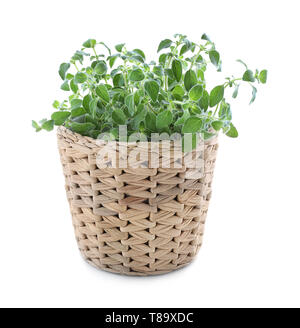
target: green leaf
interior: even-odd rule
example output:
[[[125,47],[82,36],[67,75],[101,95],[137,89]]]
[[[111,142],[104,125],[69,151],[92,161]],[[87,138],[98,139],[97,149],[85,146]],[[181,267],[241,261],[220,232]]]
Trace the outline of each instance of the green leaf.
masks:
[[[109,47],[103,42],[99,42],[98,44],[100,44],[104,46],[108,52],[110,57],[111,55],[111,51]]]
[[[145,77],[145,76],[142,70],[138,68],[139,69],[136,69],[132,70],[130,74],[129,75],[129,80],[134,82],[138,82],[143,80]]]
[[[65,80],[65,77],[66,73],[70,67],[70,64],[68,63],[62,63],[59,68],[59,74],[62,80]]]
[[[144,95],[144,94],[143,90],[140,89],[134,92],[134,103],[136,106],[140,103],[141,97],[145,96]]]
[[[54,108],[58,109],[60,105],[59,101],[55,100],[52,105]]]
[[[82,103],[82,100],[80,99],[73,99],[70,101],[71,107],[71,109],[73,109],[81,107]]]
[[[159,86],[157,82],[153,80],[149,80],[144,83],[144,87],[147,94],[149,95],[153,102],[156,102],[158,96],[159,90]]]
[[[115,123],[119,125],[125,125],[126,121],[126,117],[124,113],[121,109],[115,109],[112,113],[112,118]]]
[[[76,83],[75,84],[74,80],[73,78],[70,82],[70,87],[73,92],[73,93],[77,93],[78,89],[78,87]]]
[[[114,56],[110,56],[109,59],[109,64],[110,68],[112,68],[115,62],[119,56],[120,55],[112,55]]]
[[[172,40],[168,39],[164,39],[166,40],[162,40],[159,45],[158,48],[157,52],[159,52],[163,49],[168,48],[172,45]]]
[[[172,123],[173,119],[173,118],[172,114],[170,110],[164,110],[157,115],[156,120],[156,128],[159,130],[166,128],[168,128],[171,123]]]
[[[67,73],[66,76],[67,81],[68,80],[72,80],[74,76],[73,74]]]
[[[154,113],[148,111],[145,118],[145,124],[146,128],[153,132],[156,131],[156,117]]]
[[[83,108],[88,112],[90,111],[90,107],[89,105],[92,99],[92,98],[89,94],[85,96],[84,97],[82,103]]]
[[[203,70],[199,69],[197,69],[197,78],[201,80],[202,81],[206,80],[205,79]]]
[[[96,44],[96,40],[94,39],[89,39],[83,43],[83,47],[88,48],[93,48]]]
[[[65,80],[63,84],[62,84],[60,88],[65,91],[70,91],[70,89],[69,85],[68,80]]]
[[[233,98],[236,98],[238,94],[238,89],[239,91],[240,84],[237,84],[235,87],[235,89],[232,95]]]
[[[213,50],[209,51],[209,56],[210,60],[214,66],[218,67],[220,59],[220,55],[219,54],[216,50]]]
[[[182,116],[177,119],[178,120],[174,123],[174,127],[175,126],[183,125],[185,122],[190,116],[190,114],[188,110],[185,110]]]
[[[198,101],[202,96],[203,92],[203,87],[200,85],[195,85],[194,88],[193,86],[189,92],[189,96],[190,100],[194,101]]]
[[[218,121],[213,121],[211,124],[215,131],[219,131],[223,126],[223,121],[217,120]]]
[[[232,138],[237,138],[238,136],[238,132],[234,125],[231,122],[230,124],[230,128],[226,133],[226,135]]]
[[[250,70],[246,70],[244,74],[242,79],[244,80],[242,81],[255,82],[255,80],[253,72]]]
[[[38,132],[42,129],[36,121],[32,120],[32,127],[35,128],[36,132]]]
[[[92,99],[91,100],[89,103],[89,108],[88,112],[91,114],[93,119],[95,119],[97,114],[97,110],[98,106],[97,108],[98,99],[96,98]]]
[[[101,75],[102,75],[106,74],[107,70],[108,69],[106,64],[105,61],[99,61],[96,65],[94,69],[95,73]]]
[[[175,58],[172,62],[172,70],[175,77],[178,83],[181,79],[182,75],[182,65],[180,61],[176,59]]]
[[[262,70],[259,74],[259,79],[261,83],[265,84],[267,81],[267,70]]]
[[[122,43],[117,45],[116,44],[115,48],[118,52],[122,52],[122,50],[125,45],[125,43]]]
[[[222,85],[218,86],[215,86],[217,87],[213,88],[210,94],[210,107],[213,107],[217,105],[223,98],[224,94],[224,86]]]
[[[70,115],[71,113],[67,111],[56,111],[58,112],[54,112],[51,116],[51,119],[54,120],[54,124],[57,125],[62,125]]]
[[[116,74],[113,78],[113,83],[114,87],[120,87],[124,86],[124,78],[122,74],[120,73]]]
[[[225,119],[229,121],[232,119],[232,114],[230,106],[230,104],[229,104],[224,101],[223,100],[220,106],[219,113],[219,117],[223,119]]]
[[[125,100],[125,104],[127,107],[130,115],[133,116],[135,111],[134,94],[129,94],[131,95],[126,96]]]
[[[135,49],[132,51],[136,53],[143,58],[145,60],[146,59],[145,55],[143,51],[139,49]]]
[[[188,44],[184,44],[181,48],[180,52],[180,56],[181,56],[189,50],[190,48]]]
[[[158,76],[163,76],[164,72],[162,66],[160,65],[156,66],[154,66],[153,69],[153,73],[157,75]]]
[[[202,119],[194,116],[195,117],[191,117],[186,120],[182,128],[182,133],[195,133],[200,131],[202,126]]]
[[[54,126],[54,120],[49,120],[45,121],[42,125],[41,128],[47,131],[49,131],[53,130]]]
[[[249,105],[253,103],[255,101],[257,92],[256,86],[255,88],[252,84],[252,97],[250,101]]]
[[[174,89],[172,91],[172,95],[173,95],[175,99],[180,100],[181,100],[185,93],[185,91],[182,86],[178,85],[176,85]]]
[[[138,106],[137,113],[134,117],[132,123],[134,129],[137,130],[138,130],[141,122],[144,121],[145,117],[146,117],[147,111],[144,104],[141,104]]]
[[[204,61],[203,57],[200,55],[199,54],[196,58],[196,61],[195,62],[200,64],[201,63],[205,62]]]
[[[90,122],[85,123],[71,122],[70,124],[71,130],[80,134],[85,134],[89,132],[89,131],[94,129],[96,125]]]
[[[100,84],[96,89],[96,93],[104,102],[108,103],[110,100],[109,94],[105,85],[104,84]]]
[[[200,108],[204,110],[205,112],[208,108],[209,104],[209,93],[205,90],[204,89],[203,94],[200,100],[199,99],[199,104]]]
[[[71,59],[74,61],[78,61],[82,64],[83,62],[84,56],[90,56],[89,54],[82,51],[76,51],[76,52],[72,57]]]
[[[236,61],[238,62],[245,66],[246,70],[248,70],[248,65],[247,67],[246,63],[239,59]]]
[[[86,112],[84,108],[82,107],[77,107],[79,108],[75,108],[71,110],[71,116],[72,118],[80,116],[86,114]]]
[[[189,91],[193,86],[197,84],[197,78],[196,73],[192,70],[188,70],[185,74],[184,81],[184,85],[187,91]]]
[[[133,59],[139,62],[140,63],[144,63],[144,61],[143,57],[136,53],[132,52],[131,59]]]
[[[211,41],[207,34],[204,33],[201,38],[203,40],[205,40],[211,42]]]
[[[167,75],[169,79],[174,80],[175,80],[175,76],[174,75],[172,69],[167,68],[166,70],[165,68],[165,75]]]
[[[159,58],[159,62],[163,67],[165,64],[168,56],[169,55],[164,53],[160,55]]]
[[[192,44],[189,40],[185,39],[182,41],[184,41],[184,45],[182,47],[180,51],[180,56],[181,56],[185,53],[190,50],[192,50],[193,46],[193,42]]]
[[[74,82],[77,84],[80,83],[84,83],[87,79],[87,77],[85,73],[81,72],[77,72],[74,78]]]

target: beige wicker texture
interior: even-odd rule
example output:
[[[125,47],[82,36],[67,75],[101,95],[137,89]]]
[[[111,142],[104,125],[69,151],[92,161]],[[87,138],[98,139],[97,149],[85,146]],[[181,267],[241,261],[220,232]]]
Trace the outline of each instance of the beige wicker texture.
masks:
[[[211,185],[218,146],[216,138],[205,142],[204,153],[204,171],[201,177],[193,178],[192,169],[180,168],[147,168],[129,169],[99,168],[96,162],[96,157],[100,147],[94,139],[82,136],[60,126],[58,130],[58,144],[65,177],[67,195],[70,206],[76,237],[81,254],[91,264],[101,269],[112,272],[129,275],[152,275],[166,273],[182,267],[191,262],[197,254],[201,245],[205,220],[211,195]]]

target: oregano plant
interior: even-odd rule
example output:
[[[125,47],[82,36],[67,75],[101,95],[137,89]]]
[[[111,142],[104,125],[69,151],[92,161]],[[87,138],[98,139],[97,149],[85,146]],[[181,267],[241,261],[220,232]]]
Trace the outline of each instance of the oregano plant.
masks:
[[[90,39],[84,42],[80,50],[76,51],[69,61],[61,64],[58,72],[61,79],[61,89],[68,93],[67,99],[53,102],[54,111],[49,119],[44,119],[38,122],[32,120],[32,124],[36,131],[45,130],[50,131],[56,126],[63,125],[69,129],[80,134],[94,138],[105,132],[110,132],[118,140],[118,125],[127,125],[128,133],[141,132],[150,138],[151,133],[201,133],[206,140],[221,131],[232,138],[238,137],[238,132],[232,121],[232,113],[230,104],[225,97],[229,89],[233,89],[230,96],[237,98],[240,85],[245,84],[250,86],[252,90],[251,104],[255,99],[257,91],[256,85],[260,83],[265,84],[267,80],[267,70],[251,70],[243,61],[238,60],[244,67],[244,73],[237,77],[226,77],[224,81],[209,90],[206,84],[206,74],[209,68],[214,67],[219,73],[222,68],[222,61],[215,45],[206,34],[203,34],[199,43],[192,42],[184,35],[176,34],[173,39],[165,39],[160,42],[157,51],[159,55],[157,61],[147,62],[144,52],[140,49],[128,50],[124,43],[116,45],[113,52],[105,43]]]

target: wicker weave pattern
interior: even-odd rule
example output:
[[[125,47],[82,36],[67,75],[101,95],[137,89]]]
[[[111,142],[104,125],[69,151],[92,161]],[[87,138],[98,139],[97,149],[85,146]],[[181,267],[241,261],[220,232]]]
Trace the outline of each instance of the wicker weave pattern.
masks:
[[[96,157],[99,147],[94,139],[82,136],[60,126],[58,130],[58,144],[66,182],[67,197],[70,205],[75,233],[79,248],[83,256],[90,264],[107,271],[130,275],[149,275],[166,273],[184,266],[191,262],[198,252],[201,245],[204,225],[211,193],[211,185],[217,150],[218,146],[216,138],[205,143],[204,161],[204,173],[201,178],[191,179],[190,169],[182,168],[154,168],[123,169],[103,168],[99,169],[96,163]]]

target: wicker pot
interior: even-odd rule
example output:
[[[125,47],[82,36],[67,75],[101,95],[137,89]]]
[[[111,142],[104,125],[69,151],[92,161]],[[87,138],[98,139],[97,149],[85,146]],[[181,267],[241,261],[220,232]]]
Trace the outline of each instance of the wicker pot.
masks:
[[[81,254],[91,264],[101,269],[112,272],[129,275],[152,275],[166,273],[182,267],[191,262],[197,254],[201,245],[205,220],[211,195],[211,185],[218,146],[217,137],[204,143],[204,170],[202,176],[193,178],[192,169],[182,168],[140,168],[136,169],[128,168],[99,168],[96,159],[100,147],[96,140],[72,132],[62,126],[58,130],[58,145],[66,183],[67,196],[70,206],[75,234]]]

